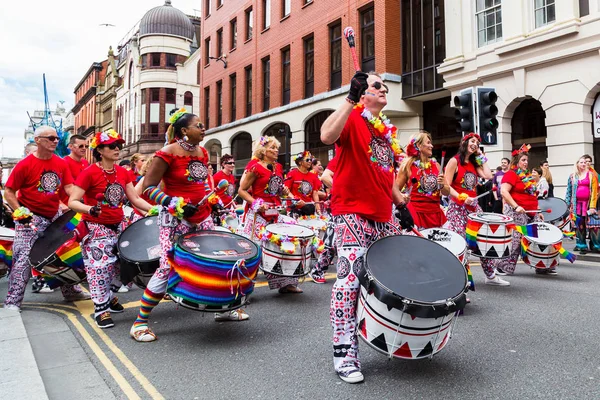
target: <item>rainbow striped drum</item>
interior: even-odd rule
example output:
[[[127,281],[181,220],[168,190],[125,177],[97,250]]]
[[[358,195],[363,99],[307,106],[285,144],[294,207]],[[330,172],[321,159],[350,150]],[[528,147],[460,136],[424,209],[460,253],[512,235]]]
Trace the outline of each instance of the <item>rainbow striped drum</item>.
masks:
[[[169,258],[171,268],[168,281],[167,292],[175,302],[187,308],[198,311],[213,312],[221,312],[235,309],[244,305],[249,295],[253,292],[254,284],[261,258],[261,249],[251,241],[241,236],[228,232],[214,230],[190,232],[179,237]]]
[[[466,228],[466,239],[468,247],[472,255],[478,257],[482,258],[501,259],[509,256],[511,250],[512,230],[509,226],[514,224],[513,218],[502,214],[490,213],[472,213],[468,215],[468,220]]]
[[[12,266],[12,247],[14,239],[14,230],[4,227],[0,227],[0,279],[7,274],[8,268]]]

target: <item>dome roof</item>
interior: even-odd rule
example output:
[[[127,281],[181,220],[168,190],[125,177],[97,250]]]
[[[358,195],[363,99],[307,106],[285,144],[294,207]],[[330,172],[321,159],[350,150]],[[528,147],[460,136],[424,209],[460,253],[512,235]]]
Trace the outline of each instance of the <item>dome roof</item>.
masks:
[[[177,36],[192,40],[194,36],[194,27],[188,16],[181,11],[171,5],[171,0],[165,0],[165,4],[154,8],[148,11],[143,17],[140,22],[139,32],[141,37],[149,35],[160,35],[160,34]]]

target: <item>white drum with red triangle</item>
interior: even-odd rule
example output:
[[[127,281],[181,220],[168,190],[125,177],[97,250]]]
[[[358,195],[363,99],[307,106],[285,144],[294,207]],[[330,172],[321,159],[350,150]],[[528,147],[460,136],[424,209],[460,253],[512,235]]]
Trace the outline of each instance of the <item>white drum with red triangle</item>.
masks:
[[[459,234],[447,229],[441,228],[430,228],[419,231],[426,238],[444,247],[453,253],[464,266],[467,262],[467,245],[465,239]]]
[[[289,252],[282,250],[281,246],[268,240],[262,242],[262,258],[261,269],[266,273],[283,276],[294,277],[299,277],[307,275],[310,271],[311,267],[311,246],[314,236],[314,232],[310,229],[302,226],[279,223],[275,224],[270,224],[266,226],[266,231],[287,241],[291,241],[298,240],[298,245],[290,247]]]
[[[476,242],[476,246],[470,246],[471,254],[476,257],[496,259],[504,258],[509,256],[511,251],[512,230],[506,225],[513,224],[514,220],[510,217],[502,214],[490,213],[470,213],[468,217],[467,231],[471,221],[481,225],[477,232]],[[468,231],[466,236],[470,235]]]
[[[528,225],[537,225],[537,229],[538,237],[523,236],[521,241],[523,252],[522,256],[524,263],[533,267],[541,269],[554,269],[560,262],[559,244],[562,245],[562,234],[561,229],[552,224],[541,222],[536,222]]]

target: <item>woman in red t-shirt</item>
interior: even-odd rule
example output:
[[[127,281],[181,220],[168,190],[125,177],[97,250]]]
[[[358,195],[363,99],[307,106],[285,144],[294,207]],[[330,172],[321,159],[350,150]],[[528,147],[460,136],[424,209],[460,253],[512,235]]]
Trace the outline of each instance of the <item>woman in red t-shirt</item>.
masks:
[[[283,222],[278,211],[272,207],[282,206],[280,196],[289,194],[288,188],[284,185],[283,176],[283,168],[277,161],[280,143],[274,136],[261,137],[255,146],[254,155],[257,159],[246,167],[245,174],[241,182],[238,195],[248,203],[249,208],[245,215],[244,235],[254,241],[259,241],[258,236],[262,228],[271,223]],[[294,278],[282,279],[276,275],[266,274],[270,289],[279,288],[279,293],[302,293],[301,289],[297,287],[298,279]]]
[[[481,141],[480,136],[474,133],[470,133],[462,138],[457,155],[449,160],[444,173],[446,184],[450,186],[450,202],[446,215],[448,222],[447,228],[466,238],[466,227],[469,214],[474,212],[481,213],[482,211],[476,199],[476,188],[479,177],[486,179],[492,179],[492,173],[487,164],[487,159],[479,147]],[[494,260],[487,258],[480,258],[482,267],[486,277],[484,283],[499,286],[507,286],[511,284],[495,275]]]
[[[516,225],[526,225],[535,221],[543,221],[542,214],[535,212],[526,213],[526,211],[538,209],[537,187],[533,178],[528,168],[528,154],[529,146],[523,145],[520,149],[513,151],[512,158],[509,169],[503,176],[501,187],[501,194],[504,202],[503,213],[508,216],[512,217]],[[498,260],[496,267],[498,273],[502,273],[513,274],[520,254],[520,244],[522,236],[517,230],[513,230],[511,246],[511,256]],[[549,271],[552,274],[556,274],[555,267],[547,271],[536,268],[536,273],[544,273]]]
[[[81,172],[72,188],[68,206],[76,212],[82,213],[89,233],[83,238],[81,245],[90,293],[94,303],[96,324],[101,328],[109,328],[115,325],[109,312],[123,312],[124,308],[113,295],[109,287],[118,271],[118,257],[114,252],[121,229],[121,223],[124,218],[123,203],[126,198],[137,207],[146,212],[152,207],[137,194],[126,170],[115,164],[119,157],[119,152],[124,141],[120,135],[113,130],[97,133],[90,144],[97,162]],[[79,201],[83,198],[84,202]]]
[[[312,155],[307,150],[297,155],[295,162],[298,168],[291,170],[287,175],[285,182],[286,187],[290,190],[292,196],[299,201],[293,205],[291,213],[302,216],[314,215],[316,213],[320,214],[321,212],[319,201],[319,196],[318,192],[321,186],[321,183],[317,174],[311,172],[312,164]]]
[[[433,147],[430,134],[424,131],[413,136],[406,148],[407,156],[402,163],[396,179],[399,188],[403,188],[406,184],[410,193],[410,200],[407,206],[413,218],[415,225],[421,229],[442,227],[447,220],[440,205],[441,195],[449,195],[450,187],[446,185],[440,166],[432,156]]]

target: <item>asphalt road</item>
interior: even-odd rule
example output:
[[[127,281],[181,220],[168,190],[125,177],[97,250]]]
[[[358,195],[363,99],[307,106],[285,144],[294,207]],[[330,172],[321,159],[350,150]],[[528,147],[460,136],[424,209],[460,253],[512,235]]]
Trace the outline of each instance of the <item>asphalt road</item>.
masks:
[[[127,333],[138,311],[132,303],[123,314],[112,315],[117,325],[105,332],[113,349],[99,340],[101,350],[107,353],[141,398],[149,398],[144,378],[155,388],[154,397],[158,394],[168,399],[305,399],[362,399],[367,398],[398,399],[600,399],[600,351],[598,343],[600,296],[600,264],[578,262],[572,265],[562,262],[558,276],[537,276],[525,265],[519,265],[515,276],[508,277],[511,287],[492,287],[483,284],[483,274],[479,266],[472,267],[477,287],[469,296],[472,301],[458,321],[448,346],[431,360],[410,361],[389,359],[360,342],[365,383],[357,385],[344,384],[333,371],[329,317],[329,300],[333,278],[325,285],[317,285],[309,281],[303,284],[304,295],[282,295],[263,287],[257,288],[246,310],[252,318],[243,322],[215,322],[212,315],[179,308],[172,302],[161,303],[152,314],[151,325],[160,340],[153,343],[135,343]],[[120,387],[76,329],[72,329],[90,359],[117,398],[126,398]],[[61,294],[33,295],[28,292],[26,302],[61,303]],[[123,303],[138,301],[142,292],[138,289],[119,296]],[[115,350],[120,350],[135,368],[117,360]],[[0,297],[6,295],[6,278],[0,281]],[[89,323],[86,330],[96,335]]]

